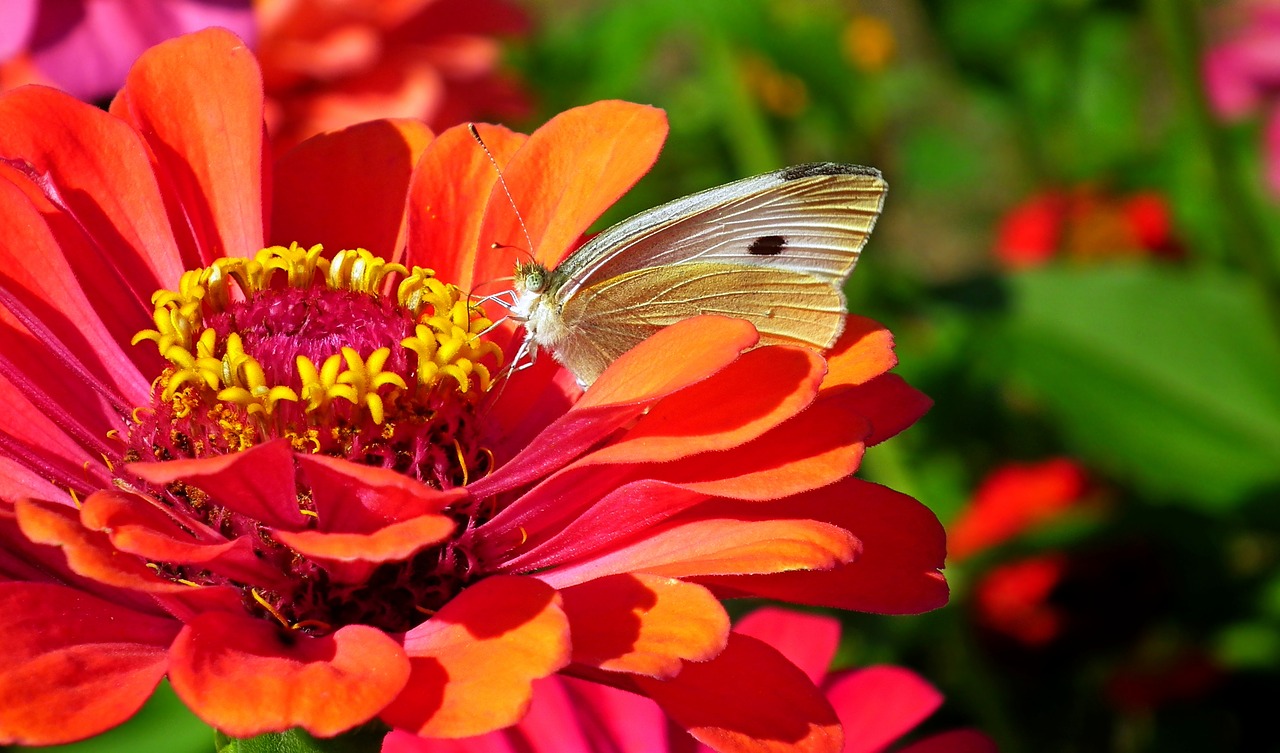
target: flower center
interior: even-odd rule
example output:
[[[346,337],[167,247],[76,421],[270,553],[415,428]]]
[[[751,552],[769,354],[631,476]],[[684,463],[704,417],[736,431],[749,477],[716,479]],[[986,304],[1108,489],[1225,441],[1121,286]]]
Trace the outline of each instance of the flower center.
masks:
[[[251,258],[225,258],[183,275],[177,291],[161,290],[153,296],[155,328],[137,333],[132,342],[152,341],[169,364],[152,384],[152,403],[134,411],[126,461],[204,458],[236,452],[273,439],[286,438],[296,451],[322,454],[397,471],[439,490],[463,485],[491,469],[492,455],[478,443],[475,412],[503,358],[499,346],[479,337],[491,324],[457,287],[438,281],[431,270],[390,263],[362,249],[343,251],[326,260],[319,245],[305,249],[295,244],[264,249]],[[224,506],[199,490],[173,483],[167,488],[146,490],[176,511],[210,526],[228,538],[253,537],[257,555],[276,564],[298,584],[294,592],[265,594],[245,585],[246,606],[290,625],[370,622],[386,629],[405,629],[455,594],[467,575],[456,569],[468,558],[448,543],[417,553],[410,561],[381,566],[369,583],[337,585],[318,572],[323,569],[272,540],[259,523]],[[167,563],[150,563],[164,577],[198,586],[234,582],[215,573]],[[478,513],[469,509],[448,511],[464,531]],[[314,518],[310,489],[298,489],[299,510]],[[388,611],[386,591],[394,591],[406,609]]]

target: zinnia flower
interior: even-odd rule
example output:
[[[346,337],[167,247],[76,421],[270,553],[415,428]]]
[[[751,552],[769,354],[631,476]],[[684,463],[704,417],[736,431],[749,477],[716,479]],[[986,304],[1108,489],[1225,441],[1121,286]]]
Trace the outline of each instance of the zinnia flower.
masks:
[[[1118,197],[1087,185],[1067,190],[1050,190],[1031,196],[1007,212],[997,226],[994,250],[997,261],[1008,269],[1021,269],[1041,266],[1057,258],[1080,262],[1130,257],[1180,258],[1183,250],[1173,234],[1171,213],[1165,200],[1160,194],[1148,191]]]
[[[524,238],[492,164],[464,126],[434,136],[418,121],[376,121],[307,141],[272,165],[264,159],[262,86],[253,55],[233,34],[213,29],[161,44],[143,55],[107,114],[50,88],[25,87],[0,96],[0,305],[0,382],[6,411],[0,438],[0,741],[43,745],[91,736],[131,716],[163,676],[201,719],[235,737],[300,727],[326,737],[373,719],[423,737],[467,737],[514,724],[525,714],[534,680],[559,672],[639,692],[716,749],[838,750],[839,724],[817,690],[769,648],[732,637],[719,598],[745,595],[892,614],[929,610],[946,602],[943,532],[933,515],[914,499],[851,477],[866,447],[912,424],[929,402],[894,374],[891,335],[872,321],[850,316],[843,339],[826,355],[795,347],[757,347],[754,328],[742,321],[706,316],[669,327],[617,360],[584,395],[550,357],[490,388],[514,344],[511,327],[495,328],[463,291],[511,272],[515,252],[490,247]],[[650,107],[606,101],[563,113],[528,137],[492,125],[477,128],[504,174],[540,261],[551,265],[573,248],[590,223],[654,162],[666,132],[665,115]],[[743,719],[737,704],[770,712]]]
[[[119,89],[135,59],[150,46],[181,34],[213,26],[226,27],[251,40],[254,27],[250,0],[21,0],[5,0],[0,5],[0,90],[27,83],[46,83],[63,89],[75,96],[90,101],[112,95]]]
[[[505,118],[527,114],[527,98],[514,78],[500,71],[500,37],[523,33],[528,25],[526,14],[507,0],[407,0],[391,3],[380,0],[260,0],[256,4],[259,33],[258,51],[267,90],[267,120],[277,149],[287,148],[310,136],[375,118],[402,117],[423,120],[436,130],[481,117]]]
[[[840,720],[846,736],[842,753],[881,753],[892,749],[901,753],[995,753],[997,746],[985,735],[974,730],[957,730],[934,735],[902,747],[891,746],[934,712],[944,700],[938,690],[910,670],[893,666],[876,666],[827,674],[840,640],[840,621],[826,616],[803,614],[775,608],[763,608],[738,621],[733,631],[739,641],[772,646],[793,664],[789,671],[803,674],[819,686]],[[567,677],[549,677],[535,682],[534,699],[529,713],[517,726],[476,738],[463,739],[444,744],[397,732],[387,736],[382,753],[556,753],[567,749],[587,753],[701,753],[710,750],[679,730],[673,729],[659,707],[647,699],[606,686]],[[765,709],[743,708],[742,714],[761,713]]]
[[[1079,464],[1069,458],[1053,458],[1042,462],[1022,464],[1011,463],[992,471],[979,485],[970,504],[950,527],[948,541],[950,558],[957,563],[1023,534],[1050,524],[1083,504],[1088,488],[1087,474]],[[1050,596],[1066,574],[1067,558],[1058,551],[998,565],[982,575],[974,590],[974,605],[978,619],[982,624],[1027,645],[1036,646],[1048,643],[1061,633],[1064,617],[1062,610],[1050,602]]]

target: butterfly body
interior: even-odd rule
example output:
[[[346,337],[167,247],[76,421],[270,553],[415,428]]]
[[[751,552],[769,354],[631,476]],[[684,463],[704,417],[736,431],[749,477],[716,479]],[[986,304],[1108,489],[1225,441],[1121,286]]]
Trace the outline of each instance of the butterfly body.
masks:
[[[784,343],[823,348],[833,345],[844,326],[845,302],[842,289],[879,214],[887,187],[877,170],[853,165],[823,163],[797,166],[749,178],[678,199],[624,221],[598,234],[551,270],[535,261],[516,265],[513,316],[525,325],[523,352],[547,349],[587,387],[613,360],[666,325],[700,314],[718,314],[750,320],[761,334],[761,344]]]

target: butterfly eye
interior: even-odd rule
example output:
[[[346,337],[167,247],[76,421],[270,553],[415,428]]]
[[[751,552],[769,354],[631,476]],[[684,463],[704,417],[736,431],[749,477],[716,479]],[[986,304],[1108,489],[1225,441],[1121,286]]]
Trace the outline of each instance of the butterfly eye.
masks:
[[[535,294],[543,292],[546,282],[546,278],[544,272],[540,270],[531,270],[527,276],[525,282],[526,290]]]

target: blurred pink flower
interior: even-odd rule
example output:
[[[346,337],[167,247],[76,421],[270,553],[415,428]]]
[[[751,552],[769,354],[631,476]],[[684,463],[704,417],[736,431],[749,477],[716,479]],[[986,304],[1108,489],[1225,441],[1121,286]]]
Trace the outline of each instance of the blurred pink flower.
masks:
[[[1231,119],[1245,118],[1263,109],[1266,120],[1263,145],[1266,165],[1266,179],[1272,192],[1280,195],[1280,4],[1274,0],[1240,3],[1232,9],[1241,16],[1229,38],[1209,50],[1204,59],[1203,72],[1208,95],[1213,106],[1221,116]]]
[[[252,42],[254,29],[251,0],[3,0],[0,4],[0,90],[27,83],[43,83],[60,88],[85,101],[112,96],[120,88],[131,65],[144,50],[167,39],[212,26],[225,27]]]
[[[845,738],[843,753],[996,753],[995,743],[980,731],[965,729],[936,734],[900,748],[893,744],[937,710],[944,698],[938,690],[910,670],[892,666],[878,666],[827,674],[840,640],[840,622],[834,618],[765,607],[743,618],[733,629],[734,640],[774,657],[779,654],[821,688],[840,720]],[[456,740],[427,740],[397,731],[387,737],[381,753],[689,753],[709,753],[710,749],[671,724],[654,702],[635,694],[570,677],[560,676],[537,680],[531,710],[518,725],[482,736]],[[728,692],[718,693],[714,682],[706,683],[704,703],[731,699]],[[766,708],[741,708],[741,715],[768,713]],[[783,740],[762,750],[792,750]],[[699,665],[691,664],[684,671],[691,672]]]

